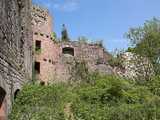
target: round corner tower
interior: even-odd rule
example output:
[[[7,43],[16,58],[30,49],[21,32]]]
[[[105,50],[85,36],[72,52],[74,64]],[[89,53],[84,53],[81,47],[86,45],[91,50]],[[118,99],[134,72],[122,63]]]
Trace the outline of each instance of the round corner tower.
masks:
[[[52,17],[49,13],[47,9],[42,8],[38,6],[33,6],[32,11],[32,18],[33,36],[33,42],[34,48],[33,46],[34,60],[34,73],[35,79],[36,79],[40,80],[42,84],[46,84],[49,80],[53,80],[54,75],[53,72],[55,68],[55,64],[58,52],[55,44],[51,36],[52,32],[52,26],[53,20],[52,22]]]

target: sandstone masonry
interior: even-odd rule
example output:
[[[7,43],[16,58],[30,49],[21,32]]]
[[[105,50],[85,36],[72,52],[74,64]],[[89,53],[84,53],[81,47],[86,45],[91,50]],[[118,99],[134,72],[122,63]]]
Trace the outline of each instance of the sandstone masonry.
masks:
[[[41,79],[42,81],[40,82],[47,82],[48,80],[53,78],[53,73],[55,69],[55,67],[54,63],[59,60],[57,58],[59,50],[53,40],[51,36],[52,32],[52,17],[50,16],[48,11],[39,7],[35,6],[33,6],[32,11],[32,20],[33,38],[33,42],[34,48],[33,46],[34,55],[34,59],[33,63],[35,67],[36,79]]]
[[[112,69],[108,64],[108,59],[110,58],[110,54],[107,52],[105,50],[100,44],[92,43],[82,43],[79,41],[74,41],[66,42],[58,41],[51,37],[52,33],[52,18],[47,10],[40,7],[34,6],[32,12],[32,22],[33,34],[33,38],[34,50],[33,48],[34,56],[34,67],[36,75],[36,79],[40,80],[42,84],[46,84],[50,82],[53,83],[53,82],[68,81],[70,77],[70,69],[73,64],[75,60],[84,60],[87,64],[90,71],[98,71],[103,72],[108,74],[112,74]]]
[[[25,83],[29,80],[31,79],[32,75],[32,40],[31,23],[30,19],[31,17],[30,12],[31,1],[29,0],[0,0],[0,120],[4,120],[7,119],[7,115],[10,111],[12,102],[23,85]]]

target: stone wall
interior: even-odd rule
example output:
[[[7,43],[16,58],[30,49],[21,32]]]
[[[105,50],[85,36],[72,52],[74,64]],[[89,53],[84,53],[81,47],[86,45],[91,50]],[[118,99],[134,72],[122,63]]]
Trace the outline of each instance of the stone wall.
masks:
[[[0,93],[4,93],[0,95],[0,118],[1,120],[5,119],[7,115],[10,111],[12,102],[17,93],[21,88],[24,83],[31,79],[32,75],[32,50],[31,52],[32,46],[32,37],[31,24],[30,17],[31,19],[30,11],[31,1],[29,0],[0,0]]]
[[[92,43],[81,43],[78,41],[72,41],[68,42],[59,42],[58,44],[59,54],[59,58],[56,64],[56,68],[55,75],[57,77],[54,81],[58,80],[61,81],[68,81],[70,78],[73,71],[71,69],[76,61],[79,62],[84,61],[86,64],[88,68],[89,72],[96,72],[94,71],[100,72],[106,74],[111,74],[113,73],[112,69],[108,63],[109,58],[110,60],[110,55],[108,52],[107,53],[103,47],[97,44]]]
[[[53,30],[52,29],[52,18],[48,11],[48,10],[42,8],[38,6],[33,6],[32,9],[32,20],[33,38],[33,43],[34,47],[33,49],[34,55],[34,59],[35,75],[36,73],[35,79],[42,80],[38,82],[47,83],[48,80],[53,79],[54,75],[55,68],[55,64],[58,58],[57,58],[59,50],[53,40],[51,36]]]
[[[33,37],[34,49],[33,47],[34,57],[35,77],[35,79],[44,84],[46,84],[52,82],[68,81],[71,72],[70,69],[76,60],[80,61],[82,60],[86,61],[87,64],[90,71],[94,71],[98,70],[98,71],[111,74],[112,72],[111,68],[108,64],[107,61],[110,57],[109,53],[105,51],[103,47],[98,44],[82,43],[79,41],[75,41],[65,42],[53,40],[52,36],[51,35],[53,31],[53,27],[52,22],[53,24],[53,19],[48,10],[38,6],[33,6],[32,13],[32,21]]]

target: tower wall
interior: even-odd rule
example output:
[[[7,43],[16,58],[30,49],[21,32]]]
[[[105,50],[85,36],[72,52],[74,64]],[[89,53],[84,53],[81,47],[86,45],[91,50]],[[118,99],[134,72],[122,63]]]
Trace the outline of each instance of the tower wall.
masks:
[[[32,43],[31,18],[30,10],[31,2],[30,0],[0,0],[0,120],[4,120],[7,119],[7,116],[11,109],[11,105],[13,100],[14,102],[15,92],[18,90],[22,87],[24,83],[28,82],[31,78],[32,74]]]
[[[38,62],[40,65],[39,71],[37,73],[37,68],[35,68],[35,72],[36,78],[34,79],[38,79],[42,81],[40,82],[44,82],[46,83],[54,78],[54,74],[53,73],[55,70],[55,64],[57,59],[58,53],[57,47],[53,40],[51,36],[52,32],[52,18],[47,10],[37,6],[33,6],[32,13],[32,21],[33,33],[34,55],[34,62]],[[37,47],[36,43],[38,40],[40,43],[40,47],[38,51],[36,48]]]

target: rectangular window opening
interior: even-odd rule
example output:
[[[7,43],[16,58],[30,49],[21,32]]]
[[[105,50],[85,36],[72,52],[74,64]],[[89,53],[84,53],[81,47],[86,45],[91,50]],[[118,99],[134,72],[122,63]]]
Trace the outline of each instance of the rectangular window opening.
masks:
[[[74,56],[74,48],[68,47],[66,47],[62,49],[62,53],[64,54],[68,54],[69,55]]]
[[[35,70],[36,74],[40,74],[40,62],[35,62]]]
[[[36,51],[41,50],[41,41],[36,40],[35,47],[35,49]]]

